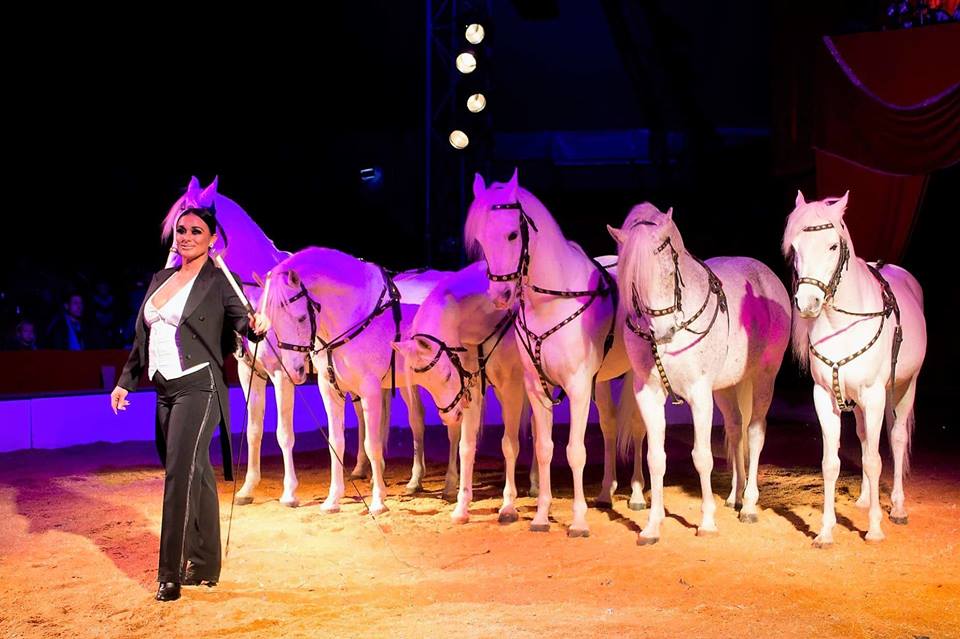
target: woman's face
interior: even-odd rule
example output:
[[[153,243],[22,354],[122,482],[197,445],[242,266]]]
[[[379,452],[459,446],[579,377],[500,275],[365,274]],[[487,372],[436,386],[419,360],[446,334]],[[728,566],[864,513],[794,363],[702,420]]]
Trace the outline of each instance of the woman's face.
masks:
[[[177,250],[184,262],[188,262],[202,255],[206,255],[216,238],[210,231],[206,223],[198,216],[192,213],[187,213],[180,217],[175,230]]]

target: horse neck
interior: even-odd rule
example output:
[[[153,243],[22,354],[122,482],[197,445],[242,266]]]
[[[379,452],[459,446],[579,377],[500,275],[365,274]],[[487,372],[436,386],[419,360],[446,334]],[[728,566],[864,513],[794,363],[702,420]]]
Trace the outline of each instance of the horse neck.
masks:
[[[866,261],[854,255],[851,248],[849,266],[842,274],[831,304],[827,306],[823,314],[831,324],[848,325],[853,317],[834,311],[832,307],[854,312],[872,312],[881,310],[883,304],[882,297],[877,281],[870,271]]]
[[[414,322],[414,332],[427,333],[439,338],[448,343],[460,342],[464,344],[477,344],[489,335],[503,316],[503,311],[497,311],[487,295],[488,284],[485,269],[473,269],[472,271],[455,276],[444,285],[439,286],[435,293],[431,294],[421,307]]]
[[[530,262],[528,271],[530,284],[549,289],[588,289],[588,280],[595,269],[590,259],[579,249],[567,241],[556,226],[543,224],[539,232],[531,230]]]
[[[325,340],[331,339],[365,319],[372,311],[384,287],[384,283],[379,267],[357,260],[358,268],[331,268],[319,274],[309,283],[305,283],[311,295],[321,306],[317,329],[318,335]],[[388,301],[388,295],[384,295],[384,301]]]

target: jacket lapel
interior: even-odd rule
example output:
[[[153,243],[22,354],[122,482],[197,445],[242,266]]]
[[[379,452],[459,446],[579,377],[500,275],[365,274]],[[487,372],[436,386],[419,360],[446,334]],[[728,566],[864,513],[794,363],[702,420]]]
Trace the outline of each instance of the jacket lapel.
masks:
[[[209,258],[202,268],[188,296],[181,319],[181,324],[190,317],[204,299],[207,293],[216,280],[217,268]]]

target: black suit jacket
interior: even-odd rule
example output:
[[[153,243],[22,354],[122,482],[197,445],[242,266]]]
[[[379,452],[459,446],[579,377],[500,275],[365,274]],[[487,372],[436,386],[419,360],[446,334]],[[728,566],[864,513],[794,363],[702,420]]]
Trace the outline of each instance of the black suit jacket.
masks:
[[[204,362],[209,362],[217,389],[221,412],[220,435],[224,474],[227,480],[233,480],[229,422],[229,398],[224,369],[224,360],[236,350],[236,333],[244,334],[254,342],[261,338],[249,330],[247,310],[228,282],[226,277],[209,258],[202,268],[188,296],[176,334],[182,368],[186,369]],[[140,308],[136,321],[133,347],[117,384],[131,392],[136,389],[143,370],[148,369],[148,352],[149,331],[144,318],[144,306],[152,294],[179,269],[169,268],[157,272],[152,279]],[[162,462],[165,463],[166,444],[161,431],[157,430],[157,448]]]

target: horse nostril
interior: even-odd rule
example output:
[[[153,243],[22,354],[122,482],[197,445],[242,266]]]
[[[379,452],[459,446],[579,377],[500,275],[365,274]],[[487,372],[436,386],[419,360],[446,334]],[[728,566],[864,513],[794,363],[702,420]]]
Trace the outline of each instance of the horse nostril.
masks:
[[[301,366],[297,368],[297,370],[298,374],[303,375],[305,371],[305,367],[303,366]]]

